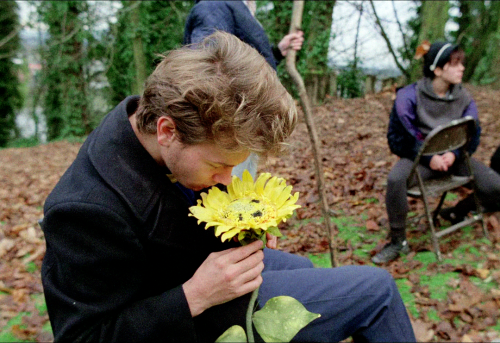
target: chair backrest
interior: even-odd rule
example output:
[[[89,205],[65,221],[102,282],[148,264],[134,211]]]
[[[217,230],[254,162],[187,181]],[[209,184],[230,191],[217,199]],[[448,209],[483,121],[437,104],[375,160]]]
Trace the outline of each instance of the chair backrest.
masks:
[[[450,123],[440,126],[434,129],[428,134],[421,147],[419,153],[420,156],[426,156],[438,154],[442,154],[446,152],[455,150],[464,147],[470,140],[475,130],[475,122],[473,118],[469,116],[463,118],[451,121]]]

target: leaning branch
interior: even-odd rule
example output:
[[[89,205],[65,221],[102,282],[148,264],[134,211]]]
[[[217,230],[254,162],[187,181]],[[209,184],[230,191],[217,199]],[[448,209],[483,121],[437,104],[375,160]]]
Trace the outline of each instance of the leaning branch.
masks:
[[[325,187],[324,175],[321,164],[318,139],[314,124],[310,102],[306,92],[304,82],[295,65],[296,55],[296,51],[292,49],[287,51],[286,60],[286,64],[287,70],[298,90],[301,104],[304,113],[306,125],[310,136],[315,167],[318,191],[321,201],[322,212],[328,236],[331,262],[333,267],[338,267],[337,249],[333,233],[332,224],[330,218],[330,213],[326,196]],[[301,25],[304,0],[295,0],[293,6],[290,33],[294,33],[300,30]]]

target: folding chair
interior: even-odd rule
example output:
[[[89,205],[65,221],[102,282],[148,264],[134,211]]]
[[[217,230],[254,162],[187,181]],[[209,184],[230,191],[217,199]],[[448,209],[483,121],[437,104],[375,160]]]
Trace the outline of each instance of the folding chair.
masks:
[[[407,196],[423,199],[425,210],[431,233],[434,250],[438,261],[442,260],[438,239],[445,235],[478,221],[481,222],[484,235],[487,237],[487,232],[477,193],[477,188],[474,177],[469,155],[467,151],[468,144],[475,130],[475,120],[471,117],[465,117],[440,126],[431,131],[427,136],[422,145],[416,157],[409,177],[412,178],[416,175],[417,179],[417,185],[408,189]],[[477,212],[471,217],[466,217],[465,220],[455,224],[443,230],[436,231],[435,224],[440,211],[448,191],[455,189],[470,183],[472,186]],[[431,156],[437,154],[443,154],[458,149],[463,153],[468,170],[468,176],[459,176],[449,175],[424,181],[417,168],[423,156]],[[434,211],[431,211],[429,204],[429,198],[441,196],[438,204]]]

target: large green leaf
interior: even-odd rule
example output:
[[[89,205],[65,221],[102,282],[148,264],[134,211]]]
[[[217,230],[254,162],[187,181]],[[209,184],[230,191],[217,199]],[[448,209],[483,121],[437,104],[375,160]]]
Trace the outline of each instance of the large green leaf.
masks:
[[[216,343],[219,342],[236,342],[234,343],[244,342],[246,343],[247,341],[246,335],[244,330],[241,326],[235,325],[225,331],[216,341]]]
[[[270,299],[262,309],[253,314],[253,322],[257,331],[265,342],[289,342],[301,329],[320,316],[320,314],[309,312],[300,302],[293,298],[288,296],[279,296]]]

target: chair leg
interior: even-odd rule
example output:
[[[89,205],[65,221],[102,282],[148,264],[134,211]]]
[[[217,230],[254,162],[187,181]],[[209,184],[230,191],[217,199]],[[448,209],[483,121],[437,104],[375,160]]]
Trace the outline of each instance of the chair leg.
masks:
[[[484,216],[482,212],[481,207],[477,193],[477,187],[473,187],[474,191],[473,192],[473,197],[474,197],[477,214],[474,216],[479,216],[480,218],[479,217],[482,226],[483,234],[487,239],[489,239],[486,224],[484,218]]]
[[[431,235],[434,251],[436,255],[437,260],[440,262],[442,261],[442,258],[439,246],[438,239],[436,235],[436,232],[433,221],[433,217],[431,213],[426,194],[423,194],[423,198],[422,196],[427,217],[431,231]]]
[[[476,183],[475,176],[473,172],[472,165],[471,161],[467,152],[465,152],[465,155],[467,166],[469,173],[472,177],[473,194],[475,202],[477,214],[480,218],[481,223],[484,236],[488,239],[488,234],[486,225],[484,220],[484,216],[482,212],[481,207],[479,200],[478,193],[478,188]]]
[[[438,219],[437,218],[439,214],[443,204],[446,196],[448,192],[449,191],[445,191],[441,196],[440,200],[438,204],[433,213],[433,222],[435,226],[438,221]]]

